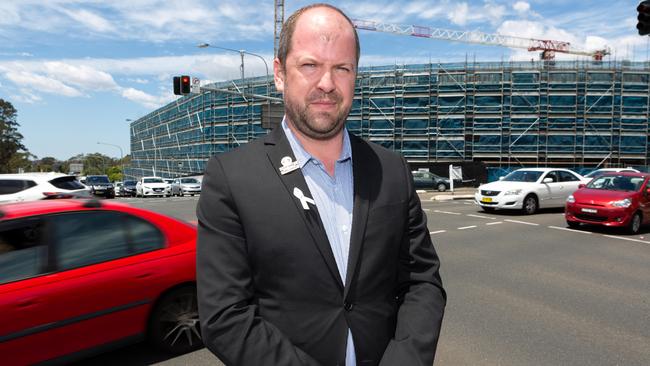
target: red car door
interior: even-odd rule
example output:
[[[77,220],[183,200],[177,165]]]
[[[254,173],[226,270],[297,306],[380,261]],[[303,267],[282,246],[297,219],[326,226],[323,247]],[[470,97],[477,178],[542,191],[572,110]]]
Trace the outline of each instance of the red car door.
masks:
[[[164,242],[164,235],[150,224],[138,221],[141,225],[139,232],[131,230],[134,218],[122,213],[106,211],[83,211],[48,216],[51,238],[49,260],[57,272],[47,276],[48,281],[41,286],[38,292],[42,308],[34,311],[39,313],[39,331],[13,341],[12,353],[19,359],[21,354],[31,354],[37,358],[29,359],[29,363],[42,361],[108,344],[115,341],[142,338],[146,329],[146,320],[151,305],[161,288],[161,274],[156,272],[165,267],[156,264],[156,258]],[[139,254],[133,252],[133,240],[142,236],[142,224],[152,251]]]

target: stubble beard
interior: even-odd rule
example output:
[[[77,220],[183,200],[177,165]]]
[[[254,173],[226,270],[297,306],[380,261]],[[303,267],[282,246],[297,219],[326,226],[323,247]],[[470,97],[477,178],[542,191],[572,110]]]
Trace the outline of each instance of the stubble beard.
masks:
[[[333,113],[321,112],[309,112],[309,106],[310,102],[318,100],[326,100],[335,101],[338,107],[343,99],[339,94],[334,92],[327,94],[315,92],[308,97],[305,105],[301,106],[288,98],[285,98],[285,112],[289,119],[299,132],[308,137],[317,140],[327,140],[339,134],[344,127],[350,108]]]

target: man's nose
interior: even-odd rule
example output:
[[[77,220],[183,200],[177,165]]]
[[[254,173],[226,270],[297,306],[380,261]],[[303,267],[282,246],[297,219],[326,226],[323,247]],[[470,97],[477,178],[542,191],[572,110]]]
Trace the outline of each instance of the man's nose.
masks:
[[[318,83],[317,87],[321,90],[326,93],[328,93],[332,92],[335,88],[335,84],[332,76],[332,72],[330,71],[325,71],[321,76]]]

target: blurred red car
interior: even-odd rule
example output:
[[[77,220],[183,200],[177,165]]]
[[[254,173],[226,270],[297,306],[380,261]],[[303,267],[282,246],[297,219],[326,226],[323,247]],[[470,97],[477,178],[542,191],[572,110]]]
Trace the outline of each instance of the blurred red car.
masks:
[[[649,174],[641,173],[634,173],[621,172],[617,173],[608,173],[593,179],[585,186],[579,189],[567,198],[565,212],[566,221],[569,226],[574,228],[584,224],[598,225],[627,228],[630,233],[635,234],[639,232],[641,226],[650,222],[650,199]]]
[[[124,344],[147,338],[163,350],[175,353],[183,353],[202,346],[198,321],[195,280],[195,253],[196,227],[166,216],[118,203],[93,200],[54,200],[4,205],[0,206],[0,352],[2,365],[24,365],[53,360],[66,362]]]

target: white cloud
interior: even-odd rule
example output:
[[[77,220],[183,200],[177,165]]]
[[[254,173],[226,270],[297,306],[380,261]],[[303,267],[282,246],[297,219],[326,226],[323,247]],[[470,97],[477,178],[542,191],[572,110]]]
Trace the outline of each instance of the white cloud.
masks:
[[[464,26],[469,23],[479,22],[488,22],[496,25],[505,16],[507,11],[504,6],[496,4],[491,1],[485,1],[482,7],[473,4],[469,5],[465,2],[455,4],[452,9],[448,12],[447,17],[452,23],[460,26]]]
[[[159,107],[172,101],[175,97],[170,93],[165,95],[159,96],[154,96],[140,90],[132,88],[126,88],[121,91],[121,95],[125,98],[143,105],[146,107],[154,109]]]
[[[530,4],[524,1],[518,1],[513,5],[513,9],[517,12],[521,14],[527,13],[530,9]]]
[[[75,65],[57,61],[43,62],[44,71],[50,76],[57,79],[82,88],[88,90],[107,90],[116,88],[117,86],[111,75],[105,72],[97,70],[87,65]]]
[[[86,27],[94,31],[99,32],[110,32],[114,30],[114,28],[110,22],[102,17],[92,12],[83,9],[81,10],[64,10],[64,12],[74,20],[80,23]]]
[[[9,72],[5,74],[5,77],[22,89],[27,89],[33,91],[66,96],[71,97],[78,97],[83,95],[80,91],[53,78],[29,72],[21,71],[17,72]]]
[[[30,0],[20,1],[0,1],[0,34],[7,33],[12,35],[7,38],[19,43],[29,35],[23,30],[65,35],[80,38],[94,38],[99,37],[122,40],[135,40],[159,42],[169,40],[197,40],[208,34],[220,41],[261,39],[273,33],[273,3],[265,2],[261,4],[253,0],[221,0],[216,2],[209,0],[144,0],[140,1],[126,0],[101,1],[57,0],[48,1]],[[241,29],[240,25],[247,25],[246,29]],[[89,29],[93,32],[80,32]]]

